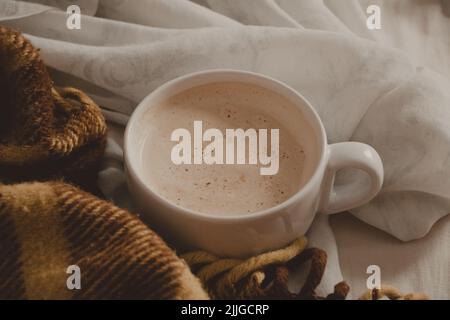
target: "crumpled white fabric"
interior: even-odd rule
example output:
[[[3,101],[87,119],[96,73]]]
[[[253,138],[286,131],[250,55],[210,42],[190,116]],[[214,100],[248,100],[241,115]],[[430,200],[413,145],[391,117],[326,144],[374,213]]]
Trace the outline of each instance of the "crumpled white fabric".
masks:
[[[350,0],[346,1],[319,0],[139,0],[58,1],[42,0],[31,3],[3,0],[0,4],[0,22],[20,29],[38,47],[57,84],[76,86],[85,90],[102,106],[110,126],[107,153],[98,182],[106,196],[120,205],[134,210],[126,188],[122,164],[122,129],[136,105],[150,92],[165,82],[186,73],[212,68],[229,68],[255,71],[282,80],[303,94],[313,105],[321,116],[331,143],[352,140],[371,144],[383,159],[385,170],[385,183],[379,195],[368,204],[350,211],[359,219],[403,241],[423,238],[435,223],[450,212],[450,44],[449,39],[450,19],[443,16],[439,0],[419,4],[415,1]],[[340,251],[327,217],[318,217],[309,233],[311,244],[326,249],[329,255],[329,265],[320,288],[321,293],[332,291],[333,285],[343,278],[340,266]],[[81,30],[67,30],[65,9],[69,4],[79,4],[83,13]],[[369,30],[366,26],[366,8],[373,3],[382,8],[382,30]],[[435,295],[450,294],[450,284]],[[353,177],[348,173],[340,176],[341,181]],[[444,271],[439,281],[450,281]],[[443,265],[449,265],[448,247]],[[423,284],[416,289],[428,288]]]

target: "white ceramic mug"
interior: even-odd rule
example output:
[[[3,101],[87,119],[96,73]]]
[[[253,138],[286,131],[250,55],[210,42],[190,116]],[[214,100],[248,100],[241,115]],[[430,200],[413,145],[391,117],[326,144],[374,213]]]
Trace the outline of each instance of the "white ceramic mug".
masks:
[[[284,246],[307,231],[317,213],[329,214],[344,211],[361,205],[372,199],[380,190],[383,180],[383,165],[377,152],[370,145],[354,142],[345,142],[328,145],[325,130],[319,117],[308,101],[292,88],[274,79],[254,73],[232,70],[209,70],[183,76],[168,82],[154,91],[139,104],[129,121],[125,134],[124,148],[127,179],[130,191],[144,219],[165,236],[182,244],[209,251],[220,256],[243,257]],[[284,202],[274,207],[250,214],[237,216],[221,216],[198,213],[172,203],[155,193],[143,179],[138,167],[138,158],[142,150],[142,125],[151,126],[151,123],[142,123],[143,116],[147,110],[157,103],[187,89],[204,84],[226,81],[239,82],[254,84],[281,94],[299,108],[313,129],[316,136],[318,159],[311,177],[301,189]],[[360,169],[368,174],[370,181],[357,180],[340,186],[334,186],[334,178],[336,171],[345,168]]]

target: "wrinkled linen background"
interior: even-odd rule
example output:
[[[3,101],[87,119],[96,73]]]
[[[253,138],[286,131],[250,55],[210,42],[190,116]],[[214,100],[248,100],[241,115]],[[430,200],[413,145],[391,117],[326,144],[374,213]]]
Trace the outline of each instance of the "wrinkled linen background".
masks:
[[[334,284],[344,278],[351,286],[350,297],[355,298],[366,289],[366,267],[373,264],[381,266],[382,282],[393,284],[405,292],[425,292],[433,298],[450,298],[450,217],[445,217],[450,211],[450,20],[444,15],[439,1],[403,0],[322,0],[93,0],[73,1],[41,0],[34,3],[0,0],[0,23],[19,28],[38,47],[57,84],[76,86],[85,90],[102,106],[110,127],[107,151],[99,183],[106,196],[121,206],[134,210],[125,185],[122,164],[122,138],[124,126],[136,105],[148,94],[164,82],[187,73],[212,68],[232,68],[259,72],[286,82],[309,99],[320,115],[326,128],[330,143],[351,140],[369,143],[378,150],[385,164],[385,182],[382,192],[366,206],[330,217],[318,217],[309,233],[311,244],[325,249],[329,256],[329,264],[319,292],[323,294],[331,292]],[[81,31],[66,29],[66,7],[74,3],[80,6],[83,14]],[[382,30],[371,31],[366,28],[366,9],[372,3],[382,7]],[[301,283],[299,279],[293,282],[293,288]],[[58,7],[63,11],[43,5]]]

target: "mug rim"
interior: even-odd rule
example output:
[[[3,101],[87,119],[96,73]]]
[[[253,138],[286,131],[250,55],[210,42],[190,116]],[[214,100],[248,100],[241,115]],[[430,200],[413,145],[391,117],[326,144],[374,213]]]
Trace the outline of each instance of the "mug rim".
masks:
[[[162,205],[168,207],[179,214],[186,215],[198,219],[216,222],[222,222],[249,221],[279,213],[297,202],[312,189],[320,178],[321,173],[326,163],[327,136],[322,122],[317,112],[306,98],[296,90],[283,82],[268,76],[255,72],[230,69],[208,69],[205,70],[186,74],[170,80],[159,86],[145,97],[137,106],[130,117],[125,130],[124,137],[124,161],[127,179],[133,179],[146,194],[149,194]],[[274,83],[276,85],[283,88],[291,93],[297,99],[301,101],[304,107],[310,114],[314,120],[314,125],[319,128],[320,137],[316,140],[319,145],[319,159],[312,175],[300,189],[284,201],[272,207],[246,214],[214,215],[200,212],[184,207],[178,205],[160,195],[151,188],[141,177],[137,172],[136,167],[136,163],[137,159],[131,159],[129,150],[131,150],[133,144],[131,140],[133,123],[139,120],[144,112],[151,106],[150,102],[161,93],[169,89],[180,82],[185,82],[194,77],[201,77],[214,75],[225,74],[240,77],[238,76],[243,75]],[[301,108],[298,103],[293,103],[296,108]],[[237,79],[229,81],[244,82]],[[264,88],[273,91],[275,89],[266,87]],[[305,112],[302,108],[300,112]]]

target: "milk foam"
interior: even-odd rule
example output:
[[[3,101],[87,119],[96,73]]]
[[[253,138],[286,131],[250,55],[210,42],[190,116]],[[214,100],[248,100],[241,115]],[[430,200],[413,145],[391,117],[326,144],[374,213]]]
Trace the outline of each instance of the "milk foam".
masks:
[[[272,116],[275,112],[288,112],[295,108],[287,99],[276,93],[255,85],[230,82],[223,82],[199,86],[182,92],[148,110],[143,120],[151,124],[146,130],[141,156],[141,164],[143,176],[152,190],[164,198],[180,206],[198,212],[214,215],[225,215],[248,214],[272,207],[283,202],[293,195],[304,185],[311,173],[305,173],[305,161],[311,160],[298,140],[285,126]],[[215,128],[224,131],[230,128],[279,129],[279,172],[274,176],[265,176],[260,174],[260,165],[234,165],[223,164],[175,165],[171,160],[171,150],[176,143],[170,140],[171,133],[178,128],[192,129],[195,120],[202,120],[204,129]],[[304,120],[299,117],[297,125],[304,128],[300,131],[311,130]],[[204,147],[209,143],[205,142]]]

